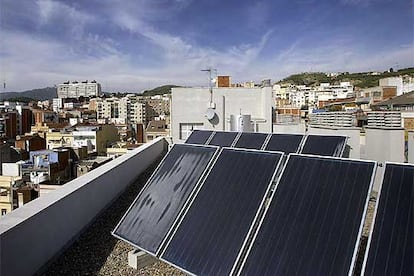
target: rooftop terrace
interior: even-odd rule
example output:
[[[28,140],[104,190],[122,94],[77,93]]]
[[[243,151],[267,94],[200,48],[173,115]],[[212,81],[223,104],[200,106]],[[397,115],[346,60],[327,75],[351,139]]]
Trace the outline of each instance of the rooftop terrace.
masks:
[[[42,197],[26,205],[7,215],[0,220],[0,275],[31,275],[35,273],[43,275],[159,275],[185,275],[180,271],[159,261],[141,270],[136,270],[128,266],[128,252],[135,249],[125,242],[119,240],[112,236],[111,232],[129,207],[153,171],[157,164],[166,152],[167,144],[163,138],[158,138],[152,142],[130,152],[61,187],[57,190]],[[355,275],[359,275],[361,267],[371,220],[373,215],[376,193],[372,193],[358,257],[358,263]]]

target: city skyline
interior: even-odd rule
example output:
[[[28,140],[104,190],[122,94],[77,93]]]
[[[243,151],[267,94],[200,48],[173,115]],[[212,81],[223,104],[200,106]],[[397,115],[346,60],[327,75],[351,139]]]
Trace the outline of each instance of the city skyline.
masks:
[[[97,79],[106,91],[132,91],[137,92],[164,84],[191,85],[207,85],[207,75],[199,70],[209,67],[217,68],[219,74],[232,76],[234,82],[270,78],[274,80],[281,79],[293,73],[312,71],[334,72],[339,71],[377,71],[410,67],[414,65],[413,42],[413,5],[411,1],[367,0],[315,1],[311,0],[289,1],[256,1],[252,3],[245,1],[197,1],[185,0],[163,1],[59,1],[45,0],[21,2],[2,0],[0,4],[2,41],[0,42],[1,72],[2,81],[7,83],[6,91],[17,91],[54,85],[67,80]]]

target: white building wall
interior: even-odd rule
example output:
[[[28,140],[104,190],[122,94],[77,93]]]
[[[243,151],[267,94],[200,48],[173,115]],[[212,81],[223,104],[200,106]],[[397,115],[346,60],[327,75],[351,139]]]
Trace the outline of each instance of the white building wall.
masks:
[[[96,140],[97,132],[95,131],[74,131],[72,132],[74,141],[73,142],[73,147],[79,147],[86,146],[88,147],[88,151],[96,151]]]
[[[374,184],[374,191],[379,191],[381,180],[382,175],[384,171],[384,167],[383,163],[388,161],[393,162],[404,162],[405,157],[404,155],[405,149],[404,128],[385,128],[365,127],[366,135],[366,140],[365,151],[366,159],[378,161],[380,165],[377,172]]]
[[[230,130],[229,120],[231,115],[251,115],[253,121],[257,121],[257,126],[256,131],[263,132],[272,132],[272,108],[273,104],[271,87],[265,87],[263,88],[215,88],[213,91],[213,103],[215,106],[216,117],[210,121],[205,116],[207,110],[210,106],[210,93],[208,88],[172,88],[171,118],[171,126],[173,142],[177,143],[183,142],[186,138],[184,133],[185,129],[192,128],[197,128],[226,131]]]
[[[304,135],[306,131],[306,127],[304,123],[301,123],[297,124],[274,124],[273,127],[273,133],[284,134],[300,134]]]
[[[414,91],[414,83],[410,82],[411,83],[404,83],[403,86],[402,90],[404,90],[401,92],[405,93],[408,93]]]
[[[133,102],[135,103],[131,103],[130,107],[129,116],[131,123],[135,124],[140,123],[146,123],[146,117],[145,104],[140,102]]]
[[[401,77],[391,77],[387,78],[384,78],[379,80],[379,85],[382,86],[396,86],[397,88],[397,96],[402,95],[403,93],[403,81]]]

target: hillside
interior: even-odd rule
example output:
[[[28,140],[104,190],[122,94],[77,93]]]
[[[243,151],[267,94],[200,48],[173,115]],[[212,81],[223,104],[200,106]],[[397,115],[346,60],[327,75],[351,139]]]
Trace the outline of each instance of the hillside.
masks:
[[[318,85],[323,82],[335,83],[344,82],[348,81],[355,86],[360,88],[364,88],[378,86],[379,80],[383,78],[404,75],[409,75],[414,77],[414,67],[412,68],[407,68],[403,69],[393,72],[384,72],[377,75],[373,75],[368,72],[354,73],[345,72],[340,74],[337,76],[328,77],[325,73],[319,72],[308,72],[299,74],[295,74],[277,82],[278,84],[285,83],[289,83],[295,85],[306,85],[310,86],[314,85]]]
[[[179,87],[181,86],[173,85],[165,85],[163,86],[162,86],[155,88],[151,90],[146,90],[141,94],[144,96],[152,96],[157,95],[170,94],[171,92],[171,88]]]
[[[52,87],[45,87],[47,88],[34,89],[21,92],[10,92],[0,93],[0,100],[7,100],[20,101],[24,102],[31,99],[36,100],[46,100],[54,98],[58,97],[57,96],[57,92],[56,88]]]

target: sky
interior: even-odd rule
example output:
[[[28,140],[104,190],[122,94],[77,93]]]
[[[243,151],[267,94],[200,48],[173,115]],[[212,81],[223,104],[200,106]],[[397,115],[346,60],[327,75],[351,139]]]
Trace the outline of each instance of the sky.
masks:
[[[208,86],[209,81],[208,74],[200,70],[208,68],[217,69],[217,75],[230,75],[233,83],[266,79],[277,81],[294,73],[309,72],[342,72],[383,71],[390,68],[399,69],[414,66],[414,2],[410,0],[219,0],[60,0],[0,0],[0,66],[1,82],[6,82],[6,91],[18,91],[53,86],[67,80],[96,80],[101,83],[103,91],[120,92],[137,92],[166,84],[190,86]]]

